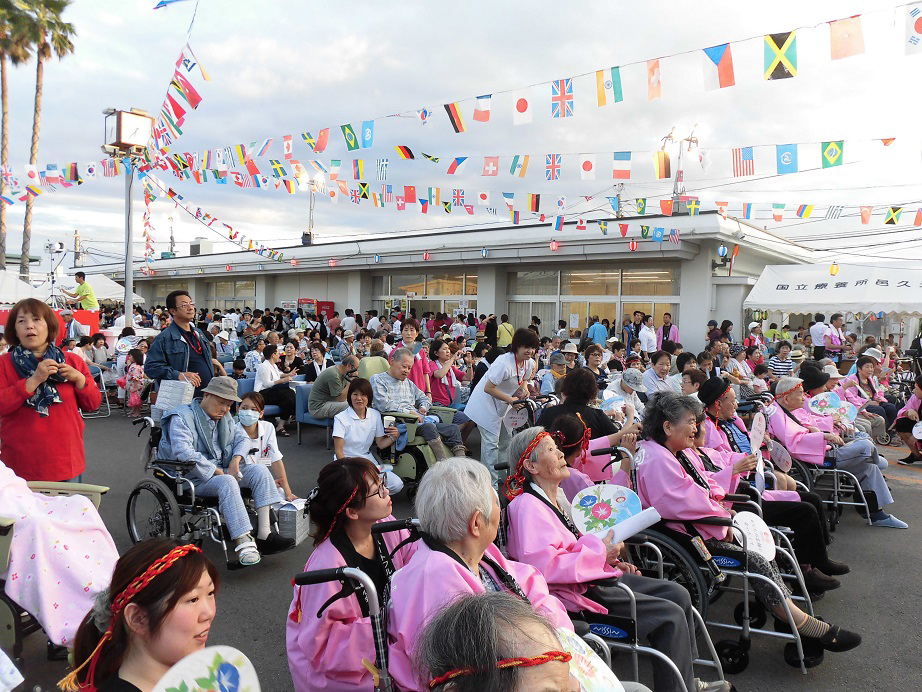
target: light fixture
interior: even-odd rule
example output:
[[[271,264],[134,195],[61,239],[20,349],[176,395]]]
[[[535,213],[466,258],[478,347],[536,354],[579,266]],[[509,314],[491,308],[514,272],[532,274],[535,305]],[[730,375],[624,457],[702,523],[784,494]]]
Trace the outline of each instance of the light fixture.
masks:
[[[489,250],[485,247],[484,246],[481,250],[481,254],[482,258],[487,258],[489,254]]]
[[[557,240],[553,240],[549,242],[549,247],[552,252],[555,252],[559,250],[560,244]]]
[[[337,266],[337,260],[334,258],[330,258],[328,261],[328,267],[333,268]]]
[[[834,261],[830,267],[829,271],[831,276],[836,276],[839,272],[839,265]]]
[[[427,251],[423,253],[423,260],[425,261],[429,261],[431,256],[429,252]]]
[[[637,250],[638,246],[638,244],[636,240],[632,240],[629,244],[629,248],[631,252],[633,252]]]
[[[263,269],[263,265],[260,263],[258,263],[257,266],[257,270],[262,271]]]
[[[712,271],[721,268],[726,267],[729,263],[731,259],[728,255],[728,248],[722,243],[718,246],[717,252],[720,258],[719,260],[712,260],[711,264],[712,268]]]
[[[205,273],[204,272],[204,268],[200,267],[198,269],[198,273],[201,274]]]
[[[727,256],[728,252],[728,251],[727,247],[723,244],[721,244],[718,248],[718,253],[719,257],[723,258]]]

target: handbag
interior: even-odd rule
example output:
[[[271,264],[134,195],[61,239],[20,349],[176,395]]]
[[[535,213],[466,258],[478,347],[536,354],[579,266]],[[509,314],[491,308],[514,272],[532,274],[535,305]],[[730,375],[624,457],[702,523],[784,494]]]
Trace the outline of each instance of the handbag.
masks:
[[[117,386],[122,389],[124,389],[125,388],[127,384],[127,380],[125,376],[121,376],[116,382]]]
[[[134,391],[130,393],[128,401],[128,406],[133,408],[140,407],[142,402],[139,392]]]

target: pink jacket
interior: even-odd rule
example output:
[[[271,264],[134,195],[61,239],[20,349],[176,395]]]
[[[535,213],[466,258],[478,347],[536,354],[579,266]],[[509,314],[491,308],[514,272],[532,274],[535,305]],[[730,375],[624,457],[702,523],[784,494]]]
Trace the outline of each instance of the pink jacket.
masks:
[[[705,416],[706,436],[705,447],[709,449],[722,450],[729,452],[733,451],[726,434],[709,416]],[[748,433],[744,424],[737,416],[733,422],[748,438]]]
[[[560,486],[568,500],[572,503],[572,498],[582,490],[593,485],[593,481],[585,474],[575,468],[570,467],[570,473],[568,477],[562,481]]]
[[[607,481],[614,484],[627,486],[628,482],[621,482],[617,480],[618,474],[624,475],[620,468],[620,463],[613,464],[603,471],[603,467],[612,460],[610,455],[593,456],[589,453],[594,450],[611,446],[607,435],[590,440],[586,453],[574,460],[573,467],[590,478],[594,482]]]
[[[859,385],[845,390],[845,398],[856,406],[860,408],[868,399]],[[886,398],[882,392],[880,386],[878,385],[875,387],[876,393],[873,398],[874,401],[882,402],[886,402]],[[845,379],[858,383],[858,374],[850,375]]]
[[[427,348],[423,345],[414,356],[414,361],[408,379],[414,383],[422,392],[431,398],[429,382],[430,378],[428,352]],[[401,341],[395,345],[395,350],[398,348],[408,348],[412,351],[413,345],[406,345]]]
[[[664,519],[688,521],[704,517],[730,517],[729,511],[717,501],[725,495],[724,490],[712,480],[707,478],[713,498],[689,476],[676,458],[668,449],[653,441],[645,441],[642,446],[645,460],[637,467],[637,492],[644,507],[654,507]],[[696,525],[696,529],[705,540],[712,538],[723,540],[728,532],[724,526]],[[685,527],[681,524],[666,522],[669,528],[686,533]],[[689,449],[690,457],[696,457]]]
[[[411,663],[417,639],[429,618],[442,607],[461,595],[484,593],[485,588],[479,576],[451,555],[431,548],[422,542],[413,557],[406,566],[396,572],[391,582],[391,603],[388,621],[389,671],[401,690],[423,690],[426,686]],[[514,578],[536,611],[549,618],[554,625],[572,630],[572,625],[562,604],[550,594],[544,577],[531,566],[507,560],[492,543],[484,554]],[[494,573],[493,578],[502,583]],[[492,575],[492,569],[485,567]]]
[[[508,542],[507,549],[510,557],[533,566],[543,574],[553,594],[572,612],[583,610],[600,613],[607,612],[607,608],[583,596],[592,581],[622,576],[621,570],[611,566],[606,562],[607,550],[602,540],[593,535],[584,535],[577,539],[543,501],[531,493],[524,493],[512,500],[507,509],[508,531]]]
[[[909,399],[904,406],[898,413],[897,418],[906,417],[908,412],[911,410],[918,412],[922,409],[922,401],[914,393]]]
[[[813,433],[808,431],[803,425],[793,420],[776,404],[777,409],[768,421],[768,430],[777,441],[794,457],[806,463],[822,465],[824,461],[827,444],[822,432]],[[795,410],[794,415],[798,415]]]
[[[295,586],[293,599],[286,622],[286,644],[290,671],[296,692],[364,690],[372,690],[372,677],[360,662],[364,657],[373,662],[375,655],[370,618],[362,616],[360,605],[355,594],[336,600],[318,618],[317,613],[325,602],[341,590],[340,582],[327,582],[303,587]],[[305,571],[348,566],[343,556],[330,540],[325,540],[314,549],[305,566]],[[396,569],[402,568],[416,551],[417,545],[415,541],[405,546],[394,556],[393,564]],[[406,531],[384,533],[384,540],[390,552],[410,534]],[[295,622],[298,605],[300,605],[300,622]],[[394,520],[392,516],[381,521]]]
[[[801,410],[793,412],[796,418],[805,426],[812,426],[817,428],[824,432],[834,432],[835,426],[835,420],[833,416],[818,415],[809,409],[809,398],[805,397],[805,402]]]
[[[676,325],[672,324],[668,331],[668,340],[674,341],[674,343],[679,341],[679,333]],[[656,329],[656,342],[658,351],[662,348],[663,337],[662,333],[663,331],[662,325]]]

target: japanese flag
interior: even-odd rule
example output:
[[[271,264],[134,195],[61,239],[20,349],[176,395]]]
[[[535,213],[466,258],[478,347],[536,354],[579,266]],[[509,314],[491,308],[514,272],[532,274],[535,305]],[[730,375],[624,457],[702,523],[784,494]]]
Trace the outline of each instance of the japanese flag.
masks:
[[[25,176],[27,184],[38,182],[39,178],[37,169],[36,165],[32,164],[26,164],[24,167],[25,172]]]
[[[285,135],[283,139],[283,150],[285,159],[291,159],[293,155],[292,142],[292,135]]]
[[[328,194],[332,203],[338,204],[340,195],[339,191],[334,187],[330,187],[328,190]]]
[[[596,180],[596,171],[595,154],[579,154],[579,164],[581,179],[584,180]]]
[[[534,105],[532,95],[532,90],[527,88],[513,92],[512,100],[513,102],[513,125],[519,125],[531,123],[533,118]]]
[[[484,206],[490,206],[490,195],[489,191],[482,191],[477,194],[477,201],[479,205]]]

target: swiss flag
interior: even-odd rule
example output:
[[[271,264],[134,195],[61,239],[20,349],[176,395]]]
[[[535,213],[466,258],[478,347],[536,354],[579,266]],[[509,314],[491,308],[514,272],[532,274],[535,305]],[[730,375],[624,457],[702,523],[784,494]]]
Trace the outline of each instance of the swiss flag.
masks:
[[[531,89],[529,88],[513,92],[513,124],[516,125],[531,123],[533,118],[533,102]]]
[[[580,154],[579,159],[579,164],[581,179],[584,180],[592,180],[596,179],[596,175],[595,154]]]
[[[484,157],[484,162],[482,176],[497,176],[499,168],[499,158],[497,155],[492,157]]]
[[[403,196],[396,196],[396,206],[398,211],[404,211],[406,203],[406,198]]]

